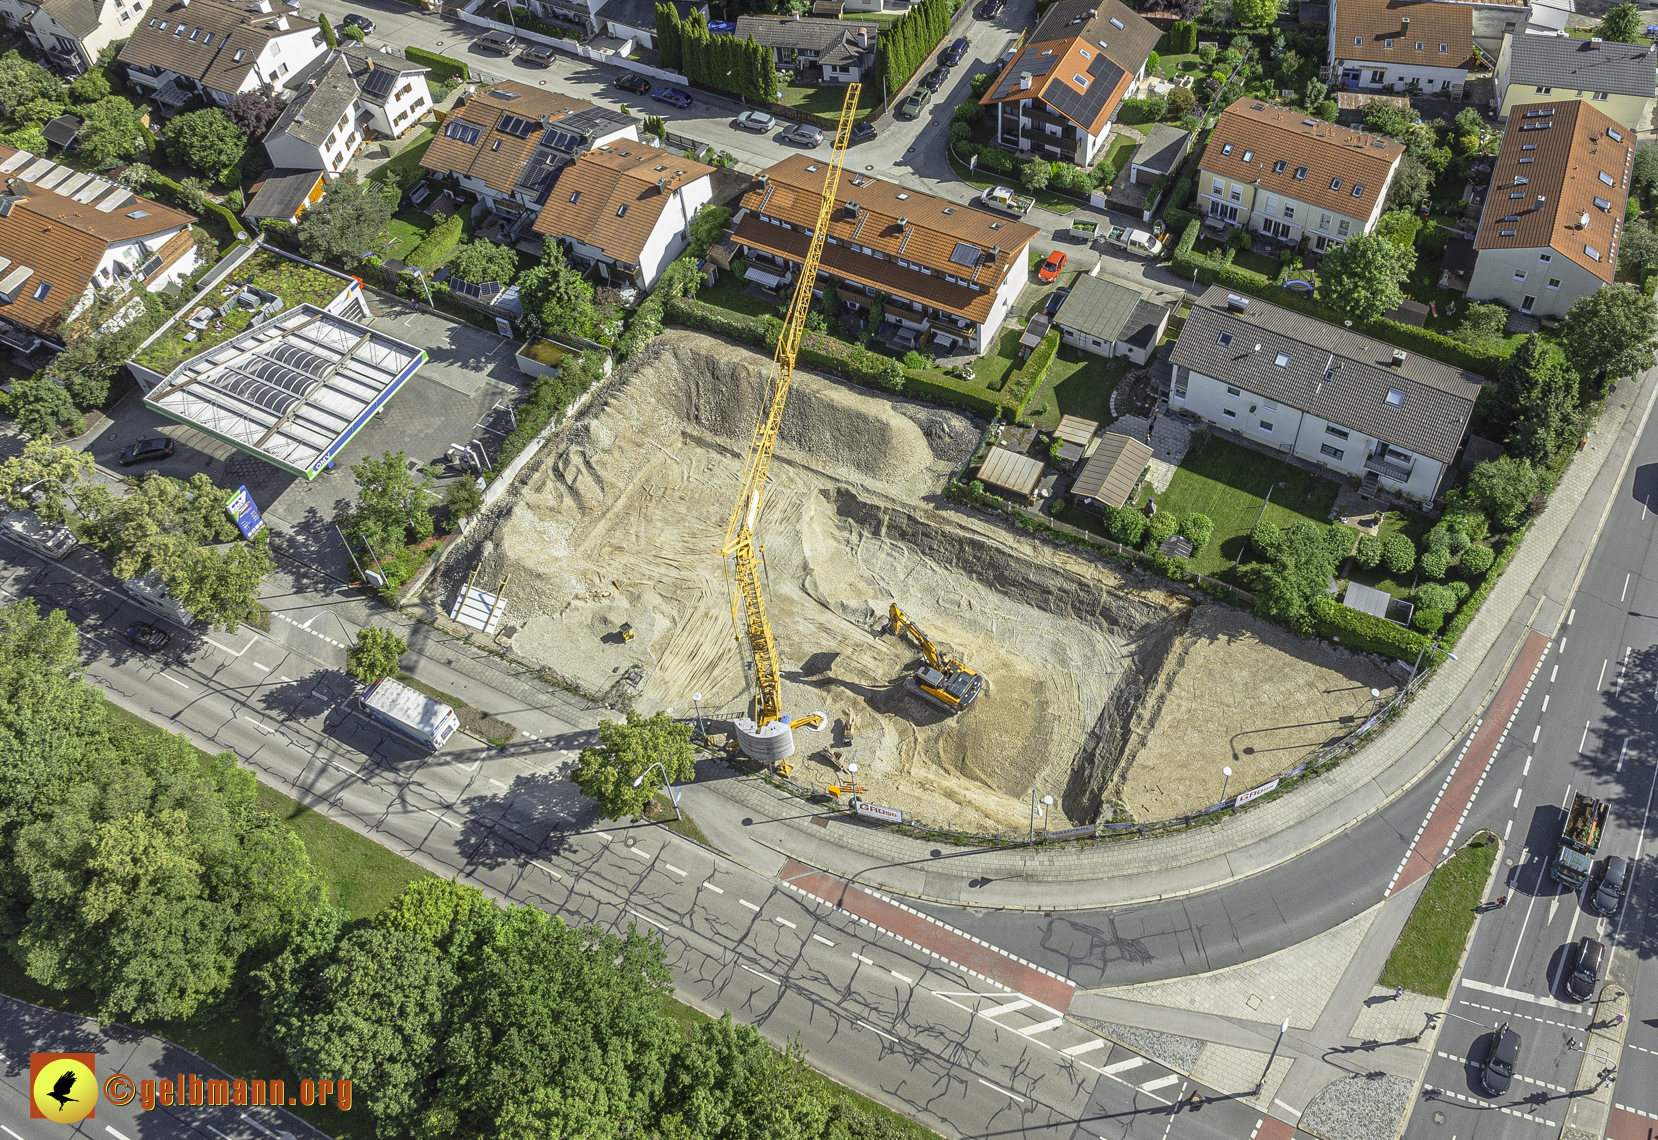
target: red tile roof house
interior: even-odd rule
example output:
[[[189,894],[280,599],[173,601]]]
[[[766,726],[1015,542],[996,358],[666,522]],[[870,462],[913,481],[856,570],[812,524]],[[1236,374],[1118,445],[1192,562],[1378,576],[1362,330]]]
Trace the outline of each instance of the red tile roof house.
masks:
[[[156,291],[182,280],[200,264],[190,226],[197,218],[142,197],[114,183],[7,146],[0,146],[0,292],[0,341],[23,351],[33,351],[41,341],[61,346],[59,328],[67,310],[72,317],[92,302],[94,293],[112,301],[137,290]]]
[[[1047,158],[1089,167],[1101,154],[1123,98],[1143,79],[1148,58],[1162,35],[1158,29],[1117,0],[1061,0],[1050,8],[1029,41],[1007,65],[980,102],[992,110],[993,142],[1021,154],[1039,153]]]
[[[899,325],[899,347],[930,346],[941,352],[986,352],[1029,276],[1026,265],[1029,242],[1041,232],[1033,226],[850,171],[839,182],[819,275],[845,280],[839,298],[869,311],[877,293],[885,294],[884,315]],[[772,286],[794,280],[802,264],[818,214],[827,162],[797,154],[759,174],[743,197],[733,237],[745,250],[747,277]]]

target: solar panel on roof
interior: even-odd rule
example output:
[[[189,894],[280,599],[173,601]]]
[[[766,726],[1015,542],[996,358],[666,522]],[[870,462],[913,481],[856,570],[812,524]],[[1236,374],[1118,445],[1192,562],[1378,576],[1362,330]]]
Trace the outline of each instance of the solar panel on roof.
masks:
[[[551,129],[546,132],[543,140],[543,144],[558,150],[570,153],[575,151],[582,141],[581,136],[571,133],[555,129]]]
[[[360,82],[362,90],[366,93],[377,96],[383,97],[390,93],[398,77],[397,73],[384,68],[378,68],[367,73]]]
[[[445,137],[452,138],[469,145],[475,145],[481,134],[480,128],[460,120],[452,119],[445,127]]]
[[[521,138],[527,138],[535,129],[537,124],[514,115],[504,115],[497,126],[497,130]]]
[[[969,267],[976,267],[978,263],[980,254],[979,248],[969,243],[957,242],[950,256],[950,260],[954,263]]]

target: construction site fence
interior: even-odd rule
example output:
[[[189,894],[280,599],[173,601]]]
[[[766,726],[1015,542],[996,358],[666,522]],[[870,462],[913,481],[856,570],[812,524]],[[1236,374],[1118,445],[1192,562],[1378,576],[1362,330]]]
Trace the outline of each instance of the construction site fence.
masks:
[[[844,791],[845,777],[831,777],[821,782],[811,778],[802,779],[799,764],[787,775],[761,768],[762,776],[776,787],[829,808],[829,812],[861,820],[865,825],[939,840],[958,846],[995,846],[1010,847],[1059,843],[1094,843],[1177,832],[1198,825],[1217,822],[1234,813],[1276,799],[1358,749],[1399,712],[1432,673],[1432,666],[1416,671],[1406,684],[1387,702],[1378,706],[1359,727],[1338,741],[1304,755],[1295,765],[1253,787],[1244,789],[1198,811],[1159,821],[1109,821],[1083,828],[1067,828],[1047,834],[1040,825],[1021,834],[1017,829],[975,831],[932,824],[905,811],[903,822],[885,824],[857,812],[853,802],[859,798],[871,804],[879,803],[879,791],[855,797]],[[838,796],[829,791],[831,785],[842,789]]]

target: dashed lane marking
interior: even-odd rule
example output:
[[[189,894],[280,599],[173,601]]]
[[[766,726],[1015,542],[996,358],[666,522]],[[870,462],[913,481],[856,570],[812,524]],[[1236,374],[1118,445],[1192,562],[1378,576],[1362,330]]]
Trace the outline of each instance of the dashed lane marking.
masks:
[[[643,861],[649,862],[653,857],[652,853],[647,852],[640,848],[636,847],[627,848],[630,852]]]
[[[1495,1106],[1486,1101],[1445,1089],[1435,1088],[1432,1093],[1437,1096],[1450,1097],[1459,1101],[1485,1109],[1495,1107],[1498,1111],[1551,1129],[1558,1129],[1561,1124],[1540,1116],[1499,1105]]]
[[[701,886],[717,894],[721,894],[725,893],[723,889],[715,885],[710,881],[705,881]]]
[[[911,986],[915,984],[914,980],[899,972],[888,969],[891,976]]]
[[[687,877],[687,872],[670,863],[665,862],[663,865],[667,870],[682,877]]]
[[[855,1024],[868,1029],[885,1039],[898,1043],[898,1038],[890,1034],[880,1030],[866,1022],[858,1019]]]
[[[1503,1009],[1479,1003],[1471,1002],[1465,999],[1458,999],[1458,1003],[1474,1009],[1501,1014],[1505,1017],[1531,1020],[1542,1024],[1580,1031],[1583,1027],[1546,1018]],[[1626,1048],[1641,1049],[1637,1046],[1626,1045]]]
[[[542,870],[554,878],[555,880],[562,881],[563,876],[558,872],[537,861],[531,860],[531,864]]]
[[[343,649],[347,648],[344,644],[309,628],[310,621],[315,620],[315,615],[305,623],[300,623],[282,613],[277,613],[275,616],[295,627],[336,647]]]
[[[813,934],[812,939],[827,946],[833,947],[835,943],[821,936],[822,935]]]
[[[1580,1008],[1549,997],[1531,994],[1525,991],[1495,985],[1472,979],[1465,978],[1460,981],[1461,986],[1481,992],[1512,999],[1526,1001],[1568,1012],[1581,1012]]]
[[[741,905],[757,913],[762,909],[759,906],[748,901],[748,900],[739,898],[739,901]]]
[[[1025,1103],[1025,1099],[1012,1091],[1002,1088],[987,1081],[982,1078],[977,1078],[980,1084],[1015,1100],[1021,1104]]]
[[[779,925],[792,929],[797,929],[797,925],[793,922],[774,915],[774,921]]]
[[[739,963],[740,968],[775,985],[781,985],[780,981],[770,976]]]
[[[270,668],[257,662],[250,662],[255,668],[267,673],[270,672]]]
[[[1057,1027],[1065,1023],[1065,1019],[1061,1016],[1056,1016],[1050,1020],[1017,1030],[1020,1034],[1028,1037]]]
[[[872,966],[876,965],[872,961],[856,953],[852,953],[852,957],[863,964]]]
[[[593,833],[600,838],[607,842],[613,841],[613,836],[607,833],[597,831]]]
[[[158,673],[157,675],[187,690],[191,687],[186,684],[164,673]]]
[[[1515,1073],[1513,1078],[1554,1092],[1565,1093],[1570,1091],[1551,1083],[1531,1078],[1519,1073]],[[1440,1057],[1466,1066],[1470,1063],[1468,1059],[1439,1049],[1436,1053]]]
[[[1146,1063],[1146,1058],[1134,1056],[1104,1067],[1101,1071],[1107,1075],[1115,1076],[1138,1067]]]
[[[1140,1091],[1149,1093],[1178,1082],[1182,1078],[1177,1074],[1170,1074],[1166,1076],[1149,1081],[1139,1086]]]

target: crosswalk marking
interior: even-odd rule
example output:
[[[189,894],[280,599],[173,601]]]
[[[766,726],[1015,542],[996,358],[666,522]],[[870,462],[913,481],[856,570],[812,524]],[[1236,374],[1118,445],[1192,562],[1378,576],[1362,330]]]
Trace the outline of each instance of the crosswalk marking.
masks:
[[[1144,1057],[1134,1056],[1104,1067],[1101,1071],[1108,1075],[1114,1076],[1138,1067],[1147,1062]]]
[[[1097,1050],[1106,1047],[1107,1043],[1104,1039],[1096,1039],[1062,1050],[1062,1055],[1072,1057],[1083,1055]]]

